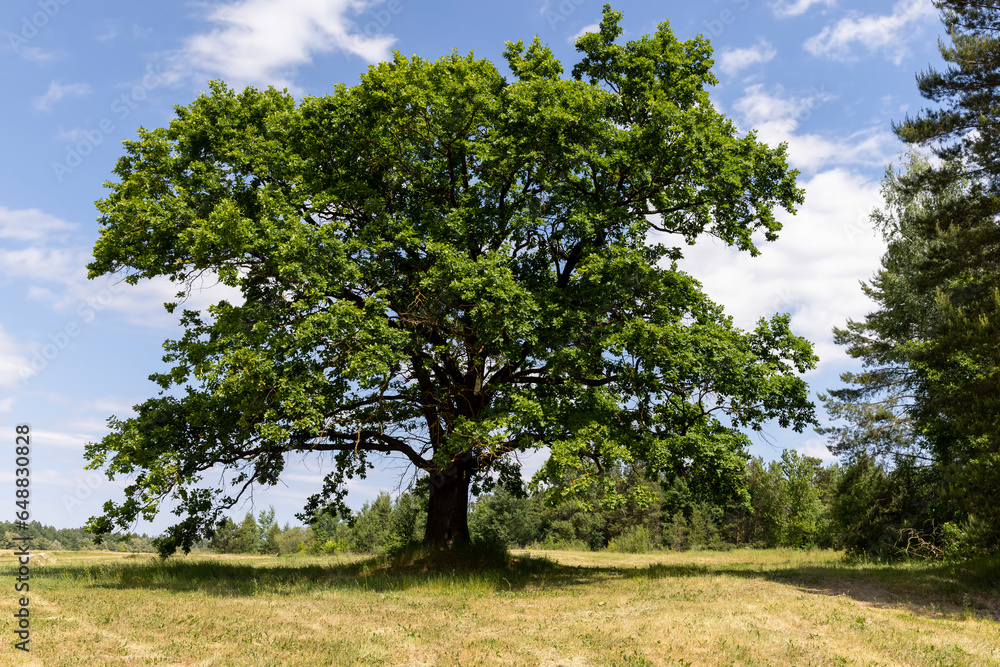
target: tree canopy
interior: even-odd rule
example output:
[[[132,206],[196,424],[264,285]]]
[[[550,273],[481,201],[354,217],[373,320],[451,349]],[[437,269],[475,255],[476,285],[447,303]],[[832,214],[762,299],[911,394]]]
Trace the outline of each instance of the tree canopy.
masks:
[[[517,454],[546,447],[552,454],[541,474],[571,492],[598,486],[608,504],[622,501],[601,471],[641,463],[651,471],[692,469],[739,493],[747,439],[739,428],[758,428],[769,419],[799,430],[815,421],[801,373],[816,363],[809,342],[790,333],[788,316],[776,316],[742,332],[676,263],[682,250],[661,240],[692,241],[706,234],[756,255],[755,237],[777,238],[776,206],[792,212],[803,199],[782,147],[771,148],[738,131],[710,102],[705,87],[714,84],[710,43],[701,36],[678,42],[666,22],[653,35],[619,44],[621,14],[606,6],[600,28],[576,40],[582,56],[570,75],[539,40],[506,44],[511,81],[487,60],[452,53],[433,62],[396,53],[391,61],[371,66],[356,86],[336,85],[332,94],[295,100],[284,91],[247,89],[238,93],[219,81],[177,114],[167,128],[139,131],[116,164],[110,195],[98,202],[101,229],[89,275],[123,273],[129,283],[163,275],[186,287],[167,308],[173,313],[194,279],[207,274],[240,291],[243,299],[219,302],[204,312],[182,309],[183,338],[164,343],[169,371],[151,376],[162,389],[126,419],[110,418],[111,434],[86,448],[90,466],[132,478],[122,503],[111,502],[87,525],[97,534],[154,514],[170,496],[181,519],[159,542],[161,554],[191,548],[252,485],[275,485],[291,454],[331,455],[337,464],[301,516],[342,505],[347,479],[367,474],[380,454],[406,461],[429,488],[427,542],[468,541],[467,496],[501,483],[516,490],[522,481]],[[202,476],[211,468],[229,471],[225,484],[206,486]]]

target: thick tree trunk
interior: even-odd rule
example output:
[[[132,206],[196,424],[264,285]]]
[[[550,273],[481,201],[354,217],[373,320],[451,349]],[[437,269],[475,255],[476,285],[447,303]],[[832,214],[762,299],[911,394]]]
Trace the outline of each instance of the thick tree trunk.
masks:
[[[428,512],[424,542],[428,544],[449,545],[457,543],[468,543],[470,539],[468,524],[468,500],[471,469],[455,460],[445,470],[431,474]]]

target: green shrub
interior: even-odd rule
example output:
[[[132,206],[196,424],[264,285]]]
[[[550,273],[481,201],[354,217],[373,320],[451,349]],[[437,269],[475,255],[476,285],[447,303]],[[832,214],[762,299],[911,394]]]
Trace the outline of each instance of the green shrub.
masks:
[[[682,511],[676,511],[670,524],[668,524],[664,532],[664,545],[676,551],[680,551],[684,549],[687,543],[688,533],[688,524]]]
[[[610,541],[608,545],[608,550],[626,553],[646,553],[653,550],[653,541],[649,531],[645,526],[633,526],[627,529],[616,538]]]
[[[720,508],[714,507],[705,502],[700,502],[693,507],[689,522],[689,529],[687,547],[693,549],[719,549],[722,544],[721,536],[718,526],[717,521],[721,512]]]

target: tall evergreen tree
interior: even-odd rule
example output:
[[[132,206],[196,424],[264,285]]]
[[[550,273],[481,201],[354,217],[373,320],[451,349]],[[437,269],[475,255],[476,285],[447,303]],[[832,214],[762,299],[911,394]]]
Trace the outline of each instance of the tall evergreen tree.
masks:
[[[900,173],[890,168],[882,185],[886,208],[873,212],[872,219],[888,242],[881,268],[863,289],[878,307],[863,319],[834,330],[836,342],[847,346],[847,352],[864,363],[863,372],[841,375],[848,386],[821,397],[830,415],[847,424],[819,430],[830,437],[831,449],[852,463],[851,469],[887,465],[885,493],[892,489],[892,510],[867,513],[865,537],[849,543],[847,548],[885,556],[897,548],[900,535],[922,533],[921,540],[938,541],[944,534],[938,529],[944,522],[965,520],[989,512],[983,505],[995,493],[990,487],[974,488],[981,481],[983,457],[982,442],[969,434],[963,415],[948,410],[949,393],[962,390],[956,382],[944,380],[947,373],[955,374],[961,358],[941,350],[948,342],[950,323],[947,295],[960,289],[955,280],[930,278],[954,240],[940,224],[949,211],[960,211],[972,187],[955,160],[936,167],[912,152]],[[834,504],[841,507],[864,502],[849,483],[840,490],[855,499],[839,498]],[[840,520],[839,530],[849,532],[848,523],[860,521],[852,509],[850,521]],[[950,170],[951,179],[934,178]],[[878,503],[884,506],[888,499],[879,496]],[[911,488],[918,480],[920,489]]]
[[[941,211],[937,221],[937,242],[922,270],[922,284],[935,288],[942,321],[933,338],[913,358],[927,370],[929,407],[941,413],[958,434],[952,464],[961,468],[955,487],[966,506],[992,526],[993,542],[1000,541],[1000,295],[1000,125],[1000,1],[937,0],[952,45],[941,44],[941,54],[949,66],[943,71],[930,70],[917,76],[922,95],[943,105],[939,110],[925,110],[893,128],[903,140],[928,146],[946,161],[944,167],[930,171],[926,185],[941,188],[964,178],[963,196]]]
[[[951,43],[941,43],[941,53],[948,66],[941,71],[931,68],[916,77],[922,96],[939,104],[893,126],[898,136],[912,145],[930,149],[941,161],[936,165],[912,160],[902,174],[890,174],[886,182],[887,210],[878,221],[889,245],[881,270],[865,289],[879,307],[862,322],[849,322],[846,329],[836,331],[838,342],[848,345],[849,354],[865,361],[865,372],[844,376],[853,387],[832,392],[826,404],[832,415],[848,419],[850,426],[832,430],[835,451],[845,454],[873,453],[886,457],[906,455],[908,464],[921,462],[935,469],[940,488],[969,516],[978,516],[989,528],[985,539],[995,545],[1000,539],[1000,227],[1000,143],[1000,1],[937,0]]]

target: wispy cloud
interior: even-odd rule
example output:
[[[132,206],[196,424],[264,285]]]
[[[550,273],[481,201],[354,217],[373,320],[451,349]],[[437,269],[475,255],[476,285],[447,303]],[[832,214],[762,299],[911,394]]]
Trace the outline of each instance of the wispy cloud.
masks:
[[[596,33],[600,31],[600,23],[595,23],[583,27],[575,34],[566,39],[567,41],[572,44],[578,39],[585,34],[590,32],[594,32]]]
[[[64,58],[66,54],[62,52],[45,50],[39,47],[29,45],[8,43],[0,45],[0,50],[10,51],[23,60],[39,64],[47,64]]]
[[[847,62],[856,58],[855,46],[863,46],[871,53],[881,51],[886,58],[897,65],[908,55],[907,39],[913,35],[912,24],[937,16],[937,11],[930,0],[899,0],[890,15],[860,15],[855,13],[822,30],[819,34],[807,39],[803,46],[806,50],[814,55]]]
[[[129,322],[140,326],[170,328],[176,326],[177,317],[166,312],[161,304],[177,301],[176,295],[180,287],[165,277],[156,277],[133,286],[125,284],[119,276],[107,276],[92,280],[87,279],[86,263],[92,259],[92,249],[88,247],[50,247],[40,246],[11,250],[0,248],[0,278],[10,282],[5,288],[8,292],[20,290],[23,285],[26,299],[44,304],[54,312],[68,313],[88,323],[96,312],[108,311],[120,313]],[[191,284],[183,307],[192,310],[201,310],[223,299],[238,305],[243,302],[242,292],[221,284],[213,274],[206,274]]]
[[[779,18],[783,18],[800,15],[806,12],[814,5],[834,6],[837,0],[778,0],[770,5],[775,16]]]
[[[244,0],[236,3],[214,6],[206,18],[217,27],[208,32],[195,35],[187,39],[181,51],[174,56],[175,76],[220,76],[234,87],[249,85],[270,85],[295,89],[292,81],[296,68],[311,63],[314,55],[335,51],[358,56],[370,63],[388,59],[395,38],[378,31],[362,30],[349,16],[381,3],[364,0],[302,0],[292,3],[281,0]]]
[[[87,273],[85,268],[90,255],[85,248],[76,248],[41,245],[17,249],[0,248],[0,275],[15,280],[26,280],[36,287],[38,282],[53,283],[69,286],[78,284],[87,285]]]
[[[878,167],[891,160],[899,149],[899,142],[891,132],[879,126],[858,130],[845,136],[839,135],[832,137],[800,131],[800,126],[817,109],[837,97],[822,89],[812,89],[801,95],[788,94],[779,86],[769,89],[759,84],[746,88],[743,97],[733,105],[741,128],[756,129],[759,139],[770,145],[787,142],[790,165],[802,170],[813,171],[834,166],[853,166]]]
[[[5,207],[0,206],[0,239],[11,239],[25,241],[38,241],[43,239],[53,232],[67,232],[76,228],[75,224],[69,223],[37,209],[10,210]]]
[[[117,28],[113,25],[109,25],[105,30],[97,35],[96,39],[101,42],[104,42],[112,40],[116,38],[118,34]]]
[[[53,81],[45,94],[34,99],[34,107],[42,111],[50,111],[54,105],[64,98],[69,96],[74,97],[83,97],[91,93],[91,88],[88,84],[80,83],[62,85],[57,81]]]
[[[718,59],[718,68],[727,75],[733,75],[746,68],[771,61],[778,53],[771,44],[762,38],[757,44],[751,47],[726,50],[721,53]]]
[[[26,349],[4,330],[0,324],[0,388],[17,386],[18,381],[30,370],[30,362],[25,353]],[[0,412],[8,411],[13,404],[12,398],[0,399]]]

